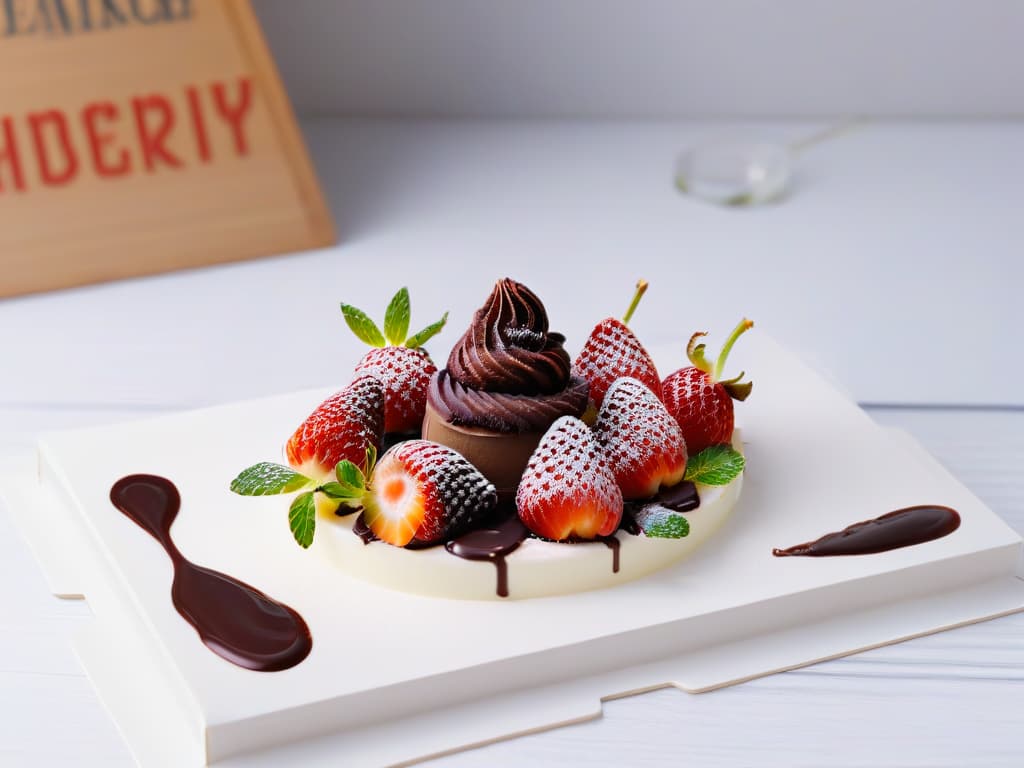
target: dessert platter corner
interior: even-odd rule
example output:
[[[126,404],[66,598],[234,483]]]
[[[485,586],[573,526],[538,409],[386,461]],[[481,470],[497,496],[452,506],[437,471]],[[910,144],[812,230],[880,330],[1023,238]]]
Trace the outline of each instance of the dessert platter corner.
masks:
[[[97,618],[74,642],[83,664],[140,762],[171,765],[396,764],[599,714],[601,699],[668,684],[695,692],[1024,608],[1020,538],[903,433],[882,428],[748,320],[741,320],[712,356],[700,331],[666,349],[646,347],[628,325],[647,286],[642,280],[623,319],[601,319],[572,356],[566,338],[549,327],[549,309],[525,284],[499,279],[441,364],[424,349],[446,326],[447,316],[411,335],[409,293],[399,289],[378,325],[362,311],[343,303],[343,320],[370,348],[341,390],[305,392],[44,437],[30,468],[0,477],[0,488],[57,594],[84,594]]]

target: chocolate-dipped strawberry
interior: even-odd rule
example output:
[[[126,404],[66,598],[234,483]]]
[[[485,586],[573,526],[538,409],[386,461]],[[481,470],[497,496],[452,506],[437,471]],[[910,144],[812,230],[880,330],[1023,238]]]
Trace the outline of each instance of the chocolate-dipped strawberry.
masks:
[[[563,346],[564,336],[550,331],[546,311],[540,299],[524,285],[506,277],[497,283],[484,305],[476,311],[470,326],[451,351],[446,368],[434,375],[429,386],[423,437],[450,446],[479,468],[507,499],[514,492],[525,465],[544,432],[562,415],[581,416],[588,402],[588,382],[572,376],[570,359]]]

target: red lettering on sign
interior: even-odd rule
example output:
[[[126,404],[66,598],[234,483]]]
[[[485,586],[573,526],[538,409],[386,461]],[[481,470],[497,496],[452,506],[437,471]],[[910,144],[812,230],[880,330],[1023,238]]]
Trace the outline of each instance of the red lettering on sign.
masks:
[[[94,167],[98,175],[105,177],[114,177],[126,174],[131,171],[131,160],[127,149],[122,148],[116,152],[116,161],[110,162],[104,152],[115,139],[115,132],[102,130],[99,124],[101,120],[107,122],[116,121],[120,112],[113,103],[104,101],[89,104],[82,110],[82,119]]]
[[[173,108],[170,101],[162,95],[153,94],[142,97],[135,97],[132,101],[137,132],[144,165],[148,172],[155,172],[158,161],[175,168],[182,166],[182,160],[170,151],[165,144],[168,136],[173,129],[175,117]],[[158,122],[151,122],[148,115],[154,116]]]
[[[210,162],[211,155],[208,136],[198,90],[195,86],[189,86],[186,91],[189,104],[193,127],[195,133],[197,149],[202,162],[206,163]]]
[[[251,83],[249,78],[239,78],[239,94],[237,103],[233,105],[228,104],[225,85],[221,83],[215,83],[212,88],[215,104],[219,113],[230,126],[232,131],[236,152],[240,155],[246,155],[248,151],[248,142],[242,126],[242,122],[251,105]]]
[[[78,169],[78,158],[71,144],[66,116],[63,112],[54,109],[41,112],[29,113],[27,117],[42,182],[47,185],[56,186],[66,184],[74,178]],[[52,158],[45,139],[44,130],[49,125],[52,129],[49,133],[57,138],[56,152],[63,156],[62,169],[57,170]]]
[[[5,163],[10,169],[14,189],[20,191],[26,189],[13,128],[13,120],[9,117],[4,117],[0,124],[2,131],[3,141],[0,147],[0,169]],[[0,192],[4,192],[3,177],[0,173]]]

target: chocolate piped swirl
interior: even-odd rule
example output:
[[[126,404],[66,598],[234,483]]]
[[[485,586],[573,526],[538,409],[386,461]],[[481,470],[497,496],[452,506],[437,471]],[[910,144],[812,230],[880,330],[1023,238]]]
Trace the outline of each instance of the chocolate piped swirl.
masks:
[[[543,432],[556,420],[563,415],[581,416],[587,407],[589,386],[586,380],[573,378],[565,388],[553,394],[532,396],[470,389],[454,379],[447,370],[442,370],[432,377],[428,391],[428,401],[442,419],[455,426],[478,427],[504,433]]]
[[[455,381],[469,389],[513,395],[550,395],[562,391],[569,384],[571,365],[569,355],[563,348],[564,338],[561,334],[549,333],[546,311],[538,297],[522,284],[506,278],[498,282],[484,305],[476,311],[468,329],[452,350],[447,363],[448,372]]]

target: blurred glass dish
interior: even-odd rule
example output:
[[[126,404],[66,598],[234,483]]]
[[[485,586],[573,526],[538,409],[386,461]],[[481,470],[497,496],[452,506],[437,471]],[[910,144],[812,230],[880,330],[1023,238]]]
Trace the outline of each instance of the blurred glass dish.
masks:
[[[725,206],[744,206],[762,204],[780,199],[789,189],[798,155],[806,149],[847,132],[856,122],[850,118],[789,144],[779,144],[770,142],[725,140],[702,143],[682,153],[678,158],[675,171],[675,186],[682,192],[706,201]]]

